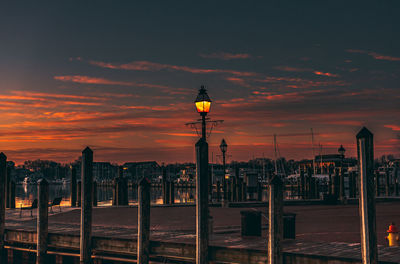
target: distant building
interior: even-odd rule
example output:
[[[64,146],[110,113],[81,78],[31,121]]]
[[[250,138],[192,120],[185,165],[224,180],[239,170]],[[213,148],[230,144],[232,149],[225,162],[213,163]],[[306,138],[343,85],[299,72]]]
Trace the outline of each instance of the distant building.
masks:
[[[157,162],[155,161],[145,161],[143,162],[128,162],[124,164],[123,163],[124,171],[124,176],[129,178],[135,181],[139,180],[141,177],[146,176],[152,179],[156,178],[161,175],[161,169]]]
[[[299,162],[299,166],[302,170],[307,171],[308,168],[312,168],[314,163],[316,168],[317,173],[325,174],[330,172],[331,170],[331,173],[334,168],[344,167],[346,168],[355,166],[357,164],[357,160],[353,158],[346,158],[339,154],[328,154],[324,155],[317,155],[314,160],[303,160]]]

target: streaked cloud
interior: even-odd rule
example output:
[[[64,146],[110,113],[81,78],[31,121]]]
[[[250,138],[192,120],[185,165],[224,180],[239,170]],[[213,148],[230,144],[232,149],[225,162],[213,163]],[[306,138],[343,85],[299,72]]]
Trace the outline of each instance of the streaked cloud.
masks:
[[[392,129],[394,131],[400,131],[400,125],[384,125],[384,127]]]
[[[247,59],[252,58],[252,55],[245,53],[239,53],[233,54],[235,53],[219,52],[215,52],[217,53],[203,54],[199,54],[200,57],[204,58],[219,59],[224,60],[243,59]]]
[[[400,57],[398,57],[387,55],[379,54],[379,53],[362,50],[354,49],[347,49],[346,51],[350,53],[353,53],[366,54],[372,57],[377,60],[395,61],[400,61]]]
[[[57,80],[65,82],[69,82],[87,84],[91,84],[110,85],[119,85],[128,86],[133,85],[132,83],[128,82],[118,81],[108,80],[108,79],[92,77],[79,75],[68,75],[66,76],[54,76],[54,79]]]
[[[255,76],[258,74],[253,72],[240,71],[221,69],[205,69],[186,66],[182,66],[167,64],[163,64],[146,61],[135,61],[125,64],[109,63],[98,61],[89,61],[89,63],[95,66],[112,69],[130,70],[135,71],[159,71],[163,70],[176,71],[180,71],[187,72],[195,74],[216,74],[214,73],[228,74],[238,76]]]

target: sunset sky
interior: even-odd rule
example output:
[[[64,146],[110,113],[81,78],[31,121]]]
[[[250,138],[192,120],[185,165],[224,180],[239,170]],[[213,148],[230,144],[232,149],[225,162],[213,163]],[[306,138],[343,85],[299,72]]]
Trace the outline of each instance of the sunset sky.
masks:
[[[314,129],[316,145],[322,144],[322,154],[335,153],[342,143],[350,156],[355,156],[355,134],[365,125],[374,133],[376,156],[392,153],[399,155],[400,113],[400,3],[396,1],[381,1],[373,4],[362,1],[296,1],[267,4],[261,1],[148,1],[141,3],[134,1],[90,1],[50,1],[46,4],[34,1],[9,1],[0,3],[0,150],[17,163],[30,159],[49,159],[61,162],[74,161],[86,145],[94,148],[94,160],[117,162],[155,160],[159,162],[194,161],[194,144],[198,138],[195,132],[184,124],[199,119],[193,103],[201,84],[205,84],[213,101],[210,115],[211,119],[224,119],[224,123],[215,128],[210,138],[210,156],[219,154],[218,146],[223,137],[228,145],[229,160],[247,160],[254,157],[273,157],[273,133],[277,136],[281,156],[297,159],[312,157],[310,128]]]

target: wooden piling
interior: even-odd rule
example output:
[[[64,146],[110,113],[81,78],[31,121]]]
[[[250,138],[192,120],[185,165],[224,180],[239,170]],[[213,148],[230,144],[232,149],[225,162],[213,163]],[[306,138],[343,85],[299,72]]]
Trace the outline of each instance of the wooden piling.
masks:
[[[10,181],[11,175],[11,168],[10,166],[6,166],[6,171],[5,188],[6,203],[5,207],[7,208],[10,208],[10,199],[11,179]]]
[[[138,188],[138,233],[137,256],[137,263],[145,264],[149,264],[150,232],[150,188],[151,184],[149,180],[145,177],[143,177],[140,182]]]
[[[344,181],[345,183],[344,176],[344,169],[342,168],[340,168],[339,183],[340,187],[339,185],[339,197],[340,201],[344,201],[345,197],[345,186]]]
[[[14,180],[11,180],[11,184],[10,197],[10,207],[11,209],[15,209],[15,204],[16,206],[15,202],[16,188],[16,184]]]
[[[81,216],[80,239],[80,264],[87,264],[91,263],[91,247],[92,225],[92,198],[93,176],[93,152],[88,146],[82,153],[82,162],[81,177],[82,181],[81,210]]]
[[[170,181],[169,184],[169,200],[170,204],[174,204],[175,202],[175,190],[174,181]]]
[[[375,171],[374,176],[375,174],[375,185],[376,189],[375,190],[377,198],[379,195],[380,197],[380,175],[378,171]]]
[[[283,183],[279,176],[275,175],[271,181],[269,187],[269,222],[268,231],[269,229],[268,238],[268,264],[279,264],[283,263],[283,258],[281,242],[283,239]]]
[[[4,239],[5,217],[5,188],[7,168],[7,159],[6,155],[2,152],[0,154],[0,196],[1,194],[0,201],[0,261],[2,264],[5,260]]]
[[[70,195],[71,207],[76,207],[77,193],[77,182],[76,173],[76,169],[77,168],[73,167],[71,169],[71,180],[70,185],[71,191]]]
[[[208,144],[204,138],[202,138],[195,144],[196,152],[196,264],[207,264],[208,262],[209,227],[208,229],[209,222],[208,195]]]
[[[385,194],[387,197],[391,195],[390,186],[390,173],[388,169],[387,169],[385,173]]]
[[[82,189],[82,182],[80,181],[78,181],[77,186],[77,206],[80,207],[81,207],[81,203]]]
[[[97,182],[95,181],[93,181],[92,199],[92,201],[93,207],[97,207],[98,203],[97,194]]]
[[[377,246],[376,225],[376,218],[374,181],[373,164],[374,160],[373,156],[373,135],[365,126],[357,135],[357,145],[358,163],[360,174],[359,179],[360,192],[359,205],[361,236],[362,264],[378,264]]]
[[[305,180],[304,171],[302,170],[300,170],[300,185],[301,191],[300,196],[301,194],[301,199],[305,199]]]
[[[221,185],[219,181],[217,181],[216,186],[216,198],[217,202],[220,202],[221,198],[220,195],[221,197]]]
[[[38,210],[37,225],[37,245],[36,264],[43,264],[48,263],[47,258],[47,251],[48,243],[47,245],[48,233],[48,215],[49,193],[49,185],[45,178],[38,180],[38,207],[37,212]]]

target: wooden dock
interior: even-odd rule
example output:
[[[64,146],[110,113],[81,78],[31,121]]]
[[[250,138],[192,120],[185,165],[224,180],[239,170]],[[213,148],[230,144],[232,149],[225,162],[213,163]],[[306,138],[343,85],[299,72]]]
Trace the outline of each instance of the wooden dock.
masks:
[[[286,263],[360,263],[361,254],[359,240],[359,230],[357,212],[357,206],[353,205],[343,206],[309,206],[285,206],[285,211],[297,212],[297,221],[296,225],[298,236],[295,240],[284,240],[283,245],[283,253]],[[165,206],[151,207],[151,227],[150,258],[154,261],[170,263],[193,263],[195,259],[195,216],[193,206]],[[92,257],[95,263],[135,263],[137,251],[137,207],[98,207],[93,209],[93,253]],[[210,208],[210,212],[214,219],[214,231],[211,237],[209,251],[210,263],[267,263],[266,219],[263,220],[263,237],[240,237],[240,210],[260,210],[265,217],[266,208],[254,207],[248,208]],[[77,263],[79,255],[79,245],[80,209],[63,207],[61,213],[50,214],[49,221],[48,253],[55,263]],[[5,247],[11,259],[14,256],[29,262],[29,254],[35,254],[36,244],[36,212],[33,219],[27,211],[20,219],[18,209],[6,210]],[[400,203],[379,203],[377,209],[379,213],[378,222],[385,222],[378,225],[380,244],[384,243],[383,239],[386,222],[392,220],[400,222],[400,210],[391,211],[393,207],[400,208]],[[400,248],[391,248],[379,245],[379,257],[380,263],[400,263]],[[350,232],[353,224],[355,232]],[[326,234],[321,234],[325,227]],[[338,221],[338,217],[343,221]]]

